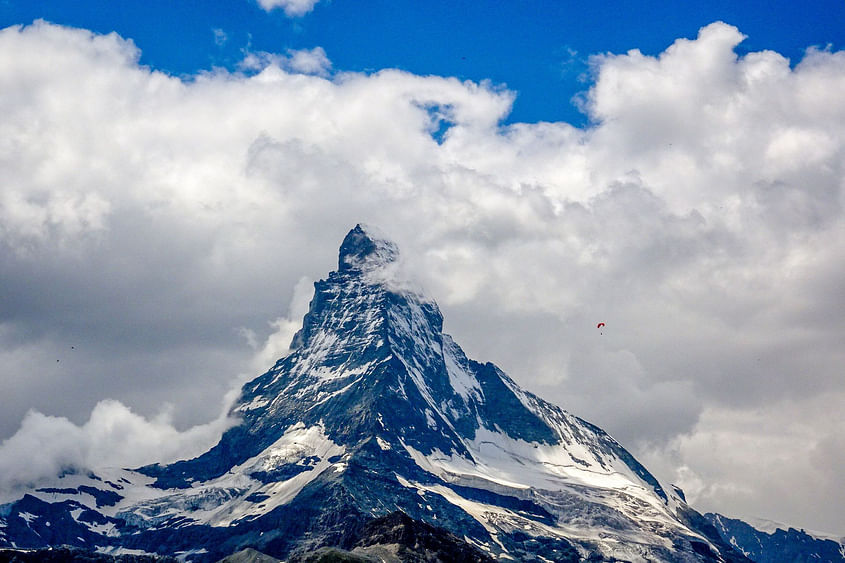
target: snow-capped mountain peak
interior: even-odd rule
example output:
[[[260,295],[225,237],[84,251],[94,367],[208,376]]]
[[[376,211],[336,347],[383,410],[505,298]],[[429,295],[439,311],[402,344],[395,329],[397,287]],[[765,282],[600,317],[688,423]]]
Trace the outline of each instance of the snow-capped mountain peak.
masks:
[[[399,250],[395,243],[386,238],[377,228],[359,223],[345,237],[340,247],[338,265],[340,271],[351,269],[366,270],[382,267],[399,259]]]
[[[231,414],[241,422],[225,432],[217,446],[195,459],[63,482],[36,495],[38,502],[48,502],[48,495],[64,490],[62,499],[98,512],[102,527],[109,523],[110,536],[94,540],[110,546],[139,546],[172,554],[178,549],[167,542],[195,542],[178,547],[198,550],[194,559],[211,559],[247,546],[281,556],[313,546],[342,544],[344,530],[399,510],[414,518],[446,529],[499,559],[661,561],[734,560],[728,548],[693,524],[695,514],[671,488],[664,486],[604,431],[522,389],[495,365],[471,360],[453,339],[442,332],[443,318],[434,300],[396,284],[399,248],[375,229],[358,225],[348,233],[340,247],[338,269],[316,283],[314,295],[290,354],[278,360],[270,370],[244,385]],[[113,502],[107,509],[91,503],[99,483],[110,483]],[[41,504],[24,503],[28,515]]]

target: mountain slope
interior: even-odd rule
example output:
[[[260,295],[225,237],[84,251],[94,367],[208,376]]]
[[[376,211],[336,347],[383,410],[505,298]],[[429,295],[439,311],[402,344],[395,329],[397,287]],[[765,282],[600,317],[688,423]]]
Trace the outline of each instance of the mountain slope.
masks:
[[[0,526],[0,541],[37,542],[41,535],[25,534],[50,514],[65,514],[69,531],[62,539],[90,546],[182,555],[186,559],[212,560],[250,546],[276,558],[310,552],[324,545],[351,548],[358,533],[372,520],[400,510],[412,518],[450,531],[496,558],[521,560],[744,561],[681,497],[661,483],[604,431],[523,390],[496,366],[471,360],[442,329],[443,319],[436,304],[402,278],[397,246],[359,224],[341,244],[337,271],[315,284],[314,297],[289,354],[244,387],[231,412],[242,422],[226,432],[216,446],[196,459],[135,470],[98,470],[96,475],[66,475],[53,486],[31,492],[33,501],[46,506],[23,510],[19,504],[8,505],[5,523],[14,522],[20,532],[4,536]],[[92,525],[82,516],[93,511],[101,520]]]
[[[824,537],[813,533],[774,523],[769,523],[765,526],[755,526],[742,520],[729,518],[719,514],[708,513],[704,516],[713,524],[725,541],[734,546],[756,563],[779,563],[787,561],[793,563],[838,563],[845,562],[845,538]]]

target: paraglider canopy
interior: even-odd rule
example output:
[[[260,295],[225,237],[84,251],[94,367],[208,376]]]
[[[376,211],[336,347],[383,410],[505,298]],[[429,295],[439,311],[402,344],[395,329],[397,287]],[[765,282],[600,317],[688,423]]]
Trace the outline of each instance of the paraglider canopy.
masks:
[[[605,326],[605,324],[604,322],[600,322],[597,324],[597,328],[601,328]]]

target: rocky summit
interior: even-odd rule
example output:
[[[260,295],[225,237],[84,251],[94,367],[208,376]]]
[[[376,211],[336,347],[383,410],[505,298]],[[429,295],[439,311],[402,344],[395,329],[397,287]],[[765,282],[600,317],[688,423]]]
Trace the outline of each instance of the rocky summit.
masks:
[[[678,490],[659,481],[613,438],[599,428],[524,390],[493,364],[471,360],[442,329],[443,319],[437,304],[401,276],[397,246],[361,224],[352,229],[341,244],[337,270],[315,284],[314,296],[288,354],[244,387],[230,414],[240,422],[224,433],[217,445],[196,459],[132,469],[78,468],[25,491],[0,511],[0,546],[19,549],[65,545],[106,554],[161,555],[191,561],[217,561],[223,558],[267,556],[289,561],[324,560],[466,561],[749,561],[732,547],[711,521],[689,507]]]

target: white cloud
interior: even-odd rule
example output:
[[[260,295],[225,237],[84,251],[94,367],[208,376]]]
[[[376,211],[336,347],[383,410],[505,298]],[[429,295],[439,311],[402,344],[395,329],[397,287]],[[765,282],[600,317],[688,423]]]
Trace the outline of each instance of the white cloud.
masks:
[[[320,46],[312,49],[288,50],[287,56],[264,52],[247,52],[244,58],[240,63],[240,68],[247,71],[259,72],[267,69],[272,66],[288,72],[327,77],[332,65],[325,52]]]
[[[326,75],[331,66],[331,64],[323,48],[317,47],[312,49],[293,50],[289,51],[289,63],[291,70],[305,74],[322,75]]]
[[[842,392],[805,402],[785,400],[751,409],[707,408],[692,430],[675,438],[669,445],[647,454],[657,466],[671,465],[667,460],[683,460],[684,465],[668,469],[675,474],[675,481],[685,490],[688,500],[704,510],[719,511],[735,517],[772,519],[795,527],[840,534],[839,528],[828,529],[832,522],[837,522],[845,494],[837,484],[842,479],[839,470],[845,462],[842,430],[845,426],[845,415],[840,407],[845,398]],[[778,493],[761,496],[760,489]]]
[[[62,417],[47,416],[35,411],[27,413],[17,433],[0,444],[0,491],[6,495],[23,487],[29,487],[67,470],[84,471],[104,467],[136,467],[165,460],[169,462],[194,457],[204,452],[216,442],[230,422],[223,415],[215,421],[181,432],[172,427],[170,415],[165,410],[152,420],[146,420],[118,401],[104,400],[97,403],[87,422],[79,426]]]
[[[317,279],[333,268],[338,245],[346,231],[360,221],[378,225],[397,240],[411,268],[444,310],[446,325],[473,358],[495,361],[527,387],[598,424],[640,453],[708,436],[713,413],[745,413],[788,402],[795,413],[783,430],[798,442],[806,427],[825,437],[844,430],[841,421],[800,415],[818,408],[820,398],[843,393],[845,319],[837,312],[845,299],[841,256],[845,254],[845,99],[845,54],[812,50],[794,66],[772,51],[736,56],[739,30],[719,23],[706,27],[695,40],[680,40],[656,58],[633,52],[593,59],[594,84],[586,97],[594,125],[582,130],[561,122],[502,126],[515,94],[494,85],[389,70],[371,74],[332,72],[323,51],[247,55],[244,74],[215,71],[185,81],[138,66],[138,50],[130,41],[41,23],[0,31],[0,160],[4,181],[0,195],[0,304],[0,382],[19,399],[0,414],[4,437],[14,433],[29,407],[82,427],[98,401],[112,397],[152,421],[166,400],[175,403],[172,425],[176,432],[215,418],[220,398],[245,369],[282,353],[300,312],[284,304],[305,300],[300,278]],[[730,463],[757,434],[739,424],[720,427],[722,452],[705,466],[694,446],[678,447],[668,474],[685,465],[707,490],[738,467]],[[714,495],[728,513],[743,513],[780,492],[762,480],[746,495]],[[776,518],[798,522],[816,497],[808,492],[806,499],[785,497]],[[835,467],[839,454],[833,437],[814,444],[815,468]],[[828,514],[816,528],[845,529],[842,515]],[[451,125],[439,143],[430,136],[441,118]],[[782,454],[802,467],[800,448]],[[764,440],[767,458],[784,444]]]
[[[302,277],[296,284],[288,310],[288,316],[280,317],[269,323],[273,330],[260,346],[254,339],[254,334],[251,330],[251,346],[257,351],[252,362],[251,371],[245,375],[250,379],[273,364],[280,358],[288,355],[291,351],[290,346],[296,333],[302,326],[302,319],[308,311],[309,304],[314,292],[313,281],[306,277]]]
[[[269,12],[277,8],[282,8],[287,17],[300,17],[312,11],[319,0],[258,0],[258,3],[263,10]]]

